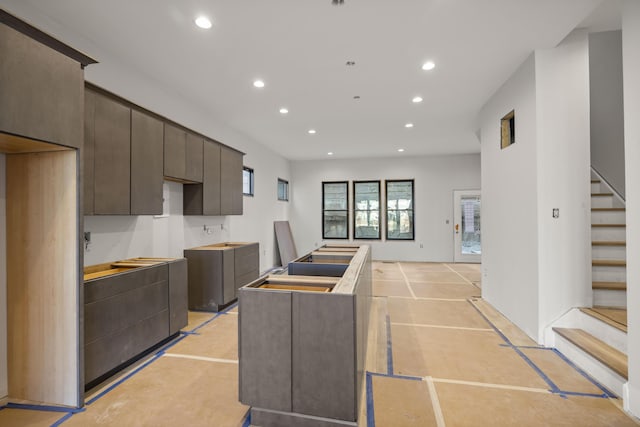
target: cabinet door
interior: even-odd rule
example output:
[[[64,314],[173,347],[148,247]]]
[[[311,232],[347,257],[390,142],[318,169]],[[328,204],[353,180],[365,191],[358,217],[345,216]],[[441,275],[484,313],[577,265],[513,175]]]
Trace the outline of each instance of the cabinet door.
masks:
[[[164,177],[171,179],[183,180],[185,176],[186,154],[186,132],[171,125],[164,123]]]
[[[163,123],[159,120],[136,110],[132,110],[131,117],[131,215],[161,215],[163,210]]]
[[[83,142],[82,131],[84,80],[83,70],[78,62],[1,23],[0,24],[0,131],[53,143],[80,148]]]
[[[226,147],[221,147],[221,215],[240,215],[243,213],[242,184],[242,153]]]
[[[203,184],[203,215],[221,215],[221,173],[220,169],[221,165],[221,148],[219,144],[207,140],[204,145],[204,151],[203,155],[204,159]]]
[[[83,194],[83,209],[84,215],[94,215],[94,166],[95,134],[94,128],[95,118],[95,93],[89,91],[85,91],[84,133],[83,160],[82,170]]]
[[[194,182],[203,182],[203,139],[193,134],[187,133],[186,146],[185,179]]]
[[[121,214],[128,215],[130,211],[130,131],[131,109],[106,97],[97,94],[95,100],[95,116],[94,129],[95,133],[94,190],[94,214]]]

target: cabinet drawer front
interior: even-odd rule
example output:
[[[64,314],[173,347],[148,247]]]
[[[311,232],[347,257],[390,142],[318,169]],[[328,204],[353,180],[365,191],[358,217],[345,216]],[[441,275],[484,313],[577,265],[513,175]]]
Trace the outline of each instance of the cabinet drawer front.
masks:
[[[93,302],[141,287],[164,280],[166,281],[168,276],[168,269],[167,265],[160,265],[146,268],[138,268],[132,271],[96,279],[85,282],[84,291],[84,300],[85,304]]]

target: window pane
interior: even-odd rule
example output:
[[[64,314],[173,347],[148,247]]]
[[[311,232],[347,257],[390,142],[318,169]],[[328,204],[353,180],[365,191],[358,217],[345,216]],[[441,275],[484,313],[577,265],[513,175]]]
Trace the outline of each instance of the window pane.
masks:
[[[253,170],[249,168],[244,168],[243,171],[243,193],[247,195],[253,195]]]
[[[413,185],[413,181],[403,181],[401,182],[387,182],[387,209],[412,209]]]
[[[480,199],[475,196],[463,196],[461,199],[462,221],[462,233],[461,238],[462,250],[462,254],[481,254],[481,240],[480,217]]]
[[[324,205],[324,209],[342,210],[346,210],[348,205],[347,192],[347,183],[323,183]]]
[[[324,238],[347,238],[348,236],[347,211],[324,211],[323,215],[324,227]]]
[[[278,200],[288,201],[288,182],[284,180],[278,179]]]
[[[380,238],[379,219],[379,211],[355,211],[355,238],[367,238],[378,239]]]
[[[413,225],[413,211],[407,210],[395,210],[387,212],[387,239],[407,239],[411,240],[414,238]]]
[[[380,181],[371,181],[369,182],[354,182],[354,239],[380,239]]]

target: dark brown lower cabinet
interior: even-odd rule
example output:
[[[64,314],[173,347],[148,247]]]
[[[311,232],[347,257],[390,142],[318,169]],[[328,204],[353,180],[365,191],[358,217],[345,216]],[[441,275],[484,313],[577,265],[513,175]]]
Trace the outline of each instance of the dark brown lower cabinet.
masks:
[[[259,243],[245,243],[227,242],[187,249],[183,252],[188,261],[189,310],[216,312],[232,302],[237,298],[237,290],[241,287],[257,278],[259,274]]]
[[[84,302],[84,335],[85,385],[90,386],[95,384],[155,346],[176,334],[187,324],[187,267],[185,258],[176,260],[140,258],[99,265],[85,268]]]

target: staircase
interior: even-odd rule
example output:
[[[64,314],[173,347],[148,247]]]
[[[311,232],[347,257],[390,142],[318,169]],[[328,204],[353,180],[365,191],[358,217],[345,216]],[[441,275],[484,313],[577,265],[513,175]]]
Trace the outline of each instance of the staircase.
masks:
[[[619,396],[623,395],[623,386],[628,380],[626,286],[626,224],[624,203],[596,174],[592,173],[591,185],[592,271],[593,307],[573,309],[556,322],[551,329],[550,341],[546,345],[552,345],[611,391]]]
[[[602,181],[593,173],[591,183],[592,239],[592,274],[593,306],[617,307],[626,309],[626,225],[624,204],[603,181]]]

